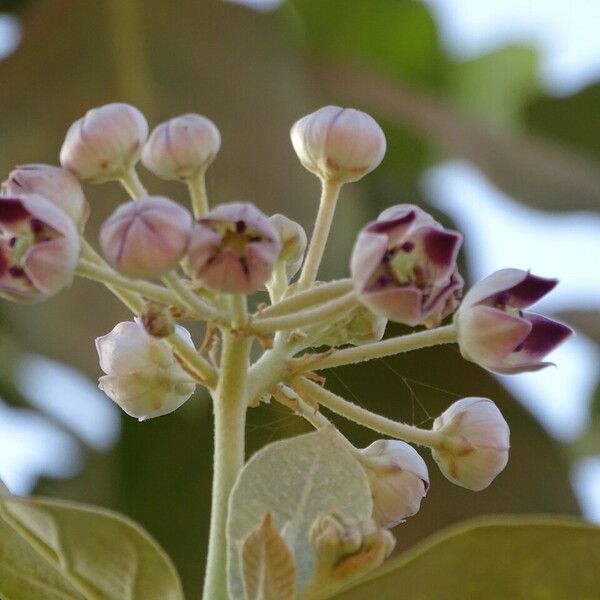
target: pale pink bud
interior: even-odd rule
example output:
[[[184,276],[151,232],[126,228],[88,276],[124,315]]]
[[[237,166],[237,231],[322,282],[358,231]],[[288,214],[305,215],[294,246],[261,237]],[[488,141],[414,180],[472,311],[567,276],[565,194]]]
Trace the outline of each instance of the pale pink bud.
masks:
[[[307,244],[307,237],[304,228],[298,223],[280,214],[270,216],[269,220],[277,230],[281,244],[281,249],[277,260],[285,262],[287,276],[290,280],[298,271],[302,264]]]
[[[184,255],[188,247],[193,221],[191,214],[183,207],[167,198],[158,196],[146,196],[119,206],[102,226],[100,233],[100,241],[105,258],[115,269],[124,274],[136,277],[157,277],[176,266]]]
[[[304,167],[322,179],[343,182],[357,181],[378,166],[382,160],[386,149],[385,135],[380,127],[372,117],[361,111],[349,108],[345,109],[335,106],[326,106],[298,120],[291,129],[291,140],[295,151]]]
[[[487,487],[506,466],[508,459],[510,430],[497,406],[489,399],[472,397],[462,399],[454,403],[434,421],[433,430],[444,434],[445,442],[439,447],[431,451],[443,474],[453,483],[474,491],[479,491]]]
[[[139,158],[142,147],[148,137],[148,125],[144,116],[138,109],[130,105],[121,103],[111,103],[88,111],[85,116],[76,121],[70,126],[60,152],[60,161],[63,167],[74,173],[78,178],[97,183],[118,179],[134,165]]]
[[[457,271],[456,259],[463,238],[459,233],[446,230],[429,215],[415,205],[397,205],[382,212],[377,220],[366,225],[360,233],[353,249],[350,266],[355,289],[361,301],[374,312],[382,315],[393,321],[412,326],[422,324],[428,327],[435,327],[457,307],[463,282]]]
[[[89,215],[90,209],[79,182],[72,173],[62,168],[44,164],[28,164],[19,166],[10,173],[8,178],[2,185],[2,194],[8,196],[19,196],[27,194],[38,194],[44,197],[67,214],[79,229],[82,232]]]
[[[194,392],[195,384],[179,364],[170,345],[165,341],[149,335],[138,321],[118,323],[110,333],[95,340],[101,369],[107,374],[99,378],[99,387],[130,416],[143,420],[167,414],[174,411],[187,401]],[[193,348],[189,332],[180,326],[176,326],[176,333]]]
[[[198,173],[206,170],[213,161],[220,148],[221,138],[219,131],[213,122],[204,116],[197,114],[187,114],[173,118],[157,126],[152,132],[142,151],[142,162],[146,168],[159,177],[167,180],[186,179]]]
[[[414,448],[404,442],[396,440],[378,440],[366,448],[361,450],[362,457],[361,462],[367,474],[373,498],[373,518],[381,527],[391,528],[417,513],[420,508],[421,501],[427,493],[429,486],[428,470],[424,461]]]
[[[553,363],[542,362],[543,358],[574,333],[565,325],[537,314],[523,311],[543,297],[556,286],[557,280],[538,277],[519,269],[503,269],[478,282],[469,290],[455,315],[458,343],[463,356],[489,370],[500,373],[511,374],[538,370]]]
[[[75,226],[68,216],[44,197],[37,194],[29,194],[18,197],[0,197],[0,295],[10,300],[26,302],[41,301],[57,293],[71,282],[78,262],[80,249],[80,238]]]
[[[197,221],[192,232],[192,237],[188,253],[189,265],[194,276],[203,285],[220,292],[249,294],[260,289],[270,276],[273,265],[279,254],[281,246],[277,230],[265,215],[250,203],[235,202],[219,205]]]

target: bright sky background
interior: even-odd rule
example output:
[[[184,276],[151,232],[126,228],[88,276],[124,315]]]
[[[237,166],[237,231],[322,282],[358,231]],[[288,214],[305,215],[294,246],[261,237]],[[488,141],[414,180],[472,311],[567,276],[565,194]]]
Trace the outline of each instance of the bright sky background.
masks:
[[[541,275],[560,277],[561,284],[546,303],[540,303],[540,311],[600,304],[600,217],[555,215],[529,210],[497,190],[472,165],[455,161],[434,168],[424,177],[424,188],[432,204],[452,215],[475,249],[468,257],[472,271],[478,278],[504,266],[528,268]],[[471,58],[513,42],[535,45],[541,52],[541,81],[552,94],[570,94],[600,79],[600,0],[423,0],[430,6],[438,25],[446,51],[459,59]],[[563,440],[574,439],[584,427],[591,390],[598,376],[599,350],[581,334],[550,357],[558,364],[540,373],[500,379],[538,417],[552,435]],[[0,475],[14,493],[29,493],[39,474],[60,477],[71,476],[80,466],[80,454],[71,437],[32,411],[12,409],[0,402]],[[34,356],[21,374],[21,387],[36,406],[42,407],[96,448],[108,448],[118,437],[117,409],[94,386],[70,369]],[[600,456],[581,460],[573,469],[572,479],[586,515],[600,522]],[[0,18],[0,57],[11,52],[19,41],[19,31],[13,18]],[[235,0],[267,11],[279,5],[279,0]]]

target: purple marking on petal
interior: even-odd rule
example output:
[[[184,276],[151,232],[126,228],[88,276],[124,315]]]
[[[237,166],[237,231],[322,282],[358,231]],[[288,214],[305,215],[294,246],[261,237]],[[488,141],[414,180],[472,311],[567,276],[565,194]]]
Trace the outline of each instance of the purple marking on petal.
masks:
[[[25,209],[21,200],[20,199],[6,198],[0,198],[0,223],[11,223],[26,219],[30,216],[30,213]]]
[[[542,278],[528,273],[526,277],[520,283],[509,289],[504,292],[510,295],[510,300],[506,303],[519,308],[526,308],[539,300],[553,289],[557,284],[559,280]]]
[[[573,332],[569,327],[551,319],[532,313],[525,313],[524,317],[532,324],[532,328],[529,334],[522,343],[523,351],[534,357],[542,358],[573,334]],[[518,351],[515,347],[514,351]]]
[[[416,245],[412,242],[408,241],[404,243],[400,246],[401,250],[407,253],[411,253],[415,246]]]
[[[36,218],[32,218],[30,221],[30,227],[32,232],[35,233],[39,233],[43,230],[45,225],[44,224],[40,219]]]
[[[246,223],[242,220],[238,220],[235,224],[237,233],[243,233],[246,229]]]
[[[16,246],[17,241],[17,237],[14,237],[14,236],[10,238],[8,244],[11,248]]]
[[[8,270],[9,274],[13,277],[21,277],[24,275],[24,271],[21,267],[14,265],[16,266],[11,266]]]
[[[429,260],[437,265],[445,267],[452,263],[455,258],[458,246],[460,245],[462,238],[459,234],[453,232],[430,230],[424,237],[423,241],[425,253]]]
[[[385,234],[390,231],[391,231],[398,227],[412,222],[416,219],[416,215],[415,211],[410,211],[405,215],[395,219],[379,221],[375,221],[366,226],[365,230],[372,233],[378,233]]]

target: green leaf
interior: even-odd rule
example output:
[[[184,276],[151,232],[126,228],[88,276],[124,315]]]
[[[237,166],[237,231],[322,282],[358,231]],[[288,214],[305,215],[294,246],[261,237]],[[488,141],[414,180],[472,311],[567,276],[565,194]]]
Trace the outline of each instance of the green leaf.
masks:
[[[295,557],[299,589],[309,580],[313,570],[314,556],[308,538],[308,531],[317,516],[334,511],[347,517],[362,520],[370,518],[372,511],[372,498],[365,472],[332,430],[324,429],[272,444],[257,452],[244,467],[232,492],[229,511],[228,536],[230,567],[230,597],[237,600],[244,598],[239,569],[239,545],[262,521],[266,512],[271,515],[274,526],[280,531],[284,529],[284,536]]]
[[[51,500],[1,497],[0,502],[0,597],[4,600],[183,600],[183,594],[178,576],[170,560],[154,540],[136,524],[115,513],[96,508]]]
[[[529,600],[564,600],[568,598],[587,600],[597,599],[600,588],[600,574],[598,570],[598,557],[600,553],[600,528],[577,520],[548,517],[498,517],[474,520],[446,530],[434,536],[390,562],[351,589],[337,596],[337,600],[362,600],[367,597],[379,600],[430,600],[437,597],[445,600],[525,598]]]
[[[520,123],[523,108],[527,102],[534,98],[538,92],[538,55],[535,49],[525,46],[511,45],[477,58],[451,66],[449,81],[454,100],[473,117],[487,124],[496,131],[512,131]]]

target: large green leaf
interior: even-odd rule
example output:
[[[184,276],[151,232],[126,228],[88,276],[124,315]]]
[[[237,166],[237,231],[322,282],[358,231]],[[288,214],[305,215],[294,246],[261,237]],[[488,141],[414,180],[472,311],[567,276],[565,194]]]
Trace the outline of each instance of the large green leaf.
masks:
[[[86,506],[49,500],[2,497],[0,501],[0,597],[5,600],[183,600],[183,594],[180,581],[171,561],[153,539],[135,523],[115,513]]]
[[[230,596],[236,600],[244,598],[239,569],[239,545],[264,519],[265,514],[270,514],[275,527],[286,532],[284,536],[293,551],[298,575],[298,587],[302,587],[310,578],[313,567],[313,552],[308,539],[308,532],[317,516],[335,511],[349,518],[364,520],[371,518],[372,508],[371,493],[365,472],[332,430],[325,429],[271,444],[254,455],[241,472],[230,499],[228,534],[230,569]]]
[[[595,600],[600,593],[600,573],[598,569],[598,558],[600,554],[600,528],[579,521],[546,517],[500,517],[475,520],[445,530],[390,562],[363,580],[360,584],[336,597],[340,600],[363,600],[369,596],[381,600],[430,600],[434,599],[455,600],[496,600],[514,599],[541,600]]]

